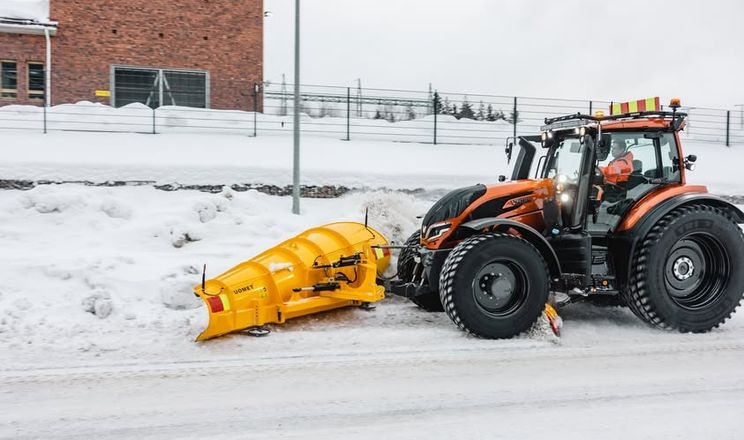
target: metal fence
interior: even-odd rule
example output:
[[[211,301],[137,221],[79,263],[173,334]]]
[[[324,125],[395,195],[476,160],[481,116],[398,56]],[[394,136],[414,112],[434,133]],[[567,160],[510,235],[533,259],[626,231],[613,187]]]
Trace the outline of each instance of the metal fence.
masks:
[[[301,133],[346,140],[377,140],[437,144],[502,144],[507,136],[537,133],[545,118],[580,112],[590,114],[601,109],[607,113],[611,102],[601,101],[522,97],[439,92],[308,85],[301,85]],[[256,108],[254,102],[263,102],[263,113],[168,106],[151,108],[152,102],[131,104],[118,108],[92,103],[64,104],[49,108],[11,105],[0,106],[0,129],[55,131],[86,131],[156,133],[180,132],[213,133],[237,133],[250,136],[272,135],[292,132],[293,85],[267,83],[246,88],[247,108]],[[728,145],[744,144],[744,115],[739,111],[692,107],[681,108],[690,115],[684,136],[702,142]]]

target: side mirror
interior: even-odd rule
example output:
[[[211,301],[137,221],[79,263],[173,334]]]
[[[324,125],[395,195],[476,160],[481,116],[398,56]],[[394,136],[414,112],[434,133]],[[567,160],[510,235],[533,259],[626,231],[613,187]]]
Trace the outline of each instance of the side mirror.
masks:
[[[605,139],[605,135],[604,134],[598,143],[596,151],[597,159],[599,162],[606,160],[610,152],[610,147],[611,143],[609,139]]]
[[[506,181],[506,176],[504,175],[499,175],[498,177],[498,181],[501,182],[502,182]]]
[[[598,161],[602,161],[606,160],[610,152],[611,142],[611,135],[608,133],[603,133],[596,143],[596,153]]]
[[[513,142],[509,142],[506,147],[505,152],[507,156],[507,164],[511,162],[510,161],[512,156],[513,145]]]
[[[696,167],[694,162],[696,162],[698,156],[694,155],[688,155],[684,160],[684,164],[686,169],[690,171],[694,171],[695,167]]]

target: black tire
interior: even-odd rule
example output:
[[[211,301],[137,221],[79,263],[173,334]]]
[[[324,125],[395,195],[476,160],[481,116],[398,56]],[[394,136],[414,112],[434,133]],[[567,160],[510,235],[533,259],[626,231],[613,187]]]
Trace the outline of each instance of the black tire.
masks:
[[[462,329],[477,336],[490,339],[510,338],[529,329],[541,315],[548,299],[550,275],[547,265],[542,255],[530,242],[512,235],[491,233],[473,236],[465,240],[453,249],[445,261],[440,280],[440,294],[445,311],[454,323]]]
[[[729,318],[741,301],[744,291],[744,237],[739,227],[728,214],[718,208],[706,205],[691,205],[672,210],[656,224],[642,241],[633,258],[629,288],[624,293],[628,306],[642,320],[655,327],[678,330],[682,332],[705,332],[717,327]]]
[[[415,257],[418,253],[416,246],[420,244],[420,230],[410,236],[404,244],[405,248],[400,252],[397,265],[398,278],[406,282],[416,282],[421,280],[423,268],[421,264],[416,264]],[[439,293],[435,286],[429,286],[430,292],[411,298],[412,302],[424,310],[431,312],[441,312],[444,310],[440,300]]]
[[[415,273],[416,269],[416,264],[415,257],[417,253],[416,247],[420,242],[420,230],[412,234],[404,243],[404,248],[399,255],[397,263],[397,274],[399,279],[408,282],[413,282],[415,276],[420,276],[420,273]]]

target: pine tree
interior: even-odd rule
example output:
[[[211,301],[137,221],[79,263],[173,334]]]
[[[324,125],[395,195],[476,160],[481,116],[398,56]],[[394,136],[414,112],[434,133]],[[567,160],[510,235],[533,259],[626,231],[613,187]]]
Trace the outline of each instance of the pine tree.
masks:
[[[441,99],[437,91],[434,94],[434,110],[435,114],[443,114],[444,112],[444,107],[442,103]]]
[[[459,118],[471,119],[475,119],[475,114],[470,103],[469,102],[467,98],[467,96],[465,96],[462,104],[460,109]]]
[[[449,114],[453,116],[457,119],[460,119],[460,116],[458,112],[456,104],[453,104],[451,110],[451,111]]]
[[[488,121],[494,121],[496,120],[495,116],[493,112],[493,108],[491,104],[490,103],[487,107],[487,111],[486,118],[484,118]]]
[[[519,118],[519,111],[517,110],[512,110],[510,113],[508,118],[505,118],[506,121],[513,125],[517,123],[522,122]]]
[[[475,114],[475,119],[481,121],[485,120],[485,106],[482,100],[479,103],[478,109],[476,115]]]
[[[447,97],[445,97],[443,104],[443,110],[441,114],[447,115],[451,115],[451,106],[449,102],[449,98]]]

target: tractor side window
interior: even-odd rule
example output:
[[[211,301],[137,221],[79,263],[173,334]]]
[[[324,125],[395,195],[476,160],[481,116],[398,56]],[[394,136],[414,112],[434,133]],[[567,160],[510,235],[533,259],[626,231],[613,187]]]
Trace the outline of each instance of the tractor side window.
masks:
[[[632,144],[629,149],[633,156],[633,175],[642,176],[652,178],[656,176],[656,152],[653,139],[648,139],[641,137],[632,139]],[[634,181],[632,186],[636,186],[641,179],[633,179]]]
[[[676,141],[673,133],[664,133],[660,140],[660,144],[662,164],[662,171],[663,169],[662,177],[666,178],[669,181],[679,181],[680,179],[679,159]]]

